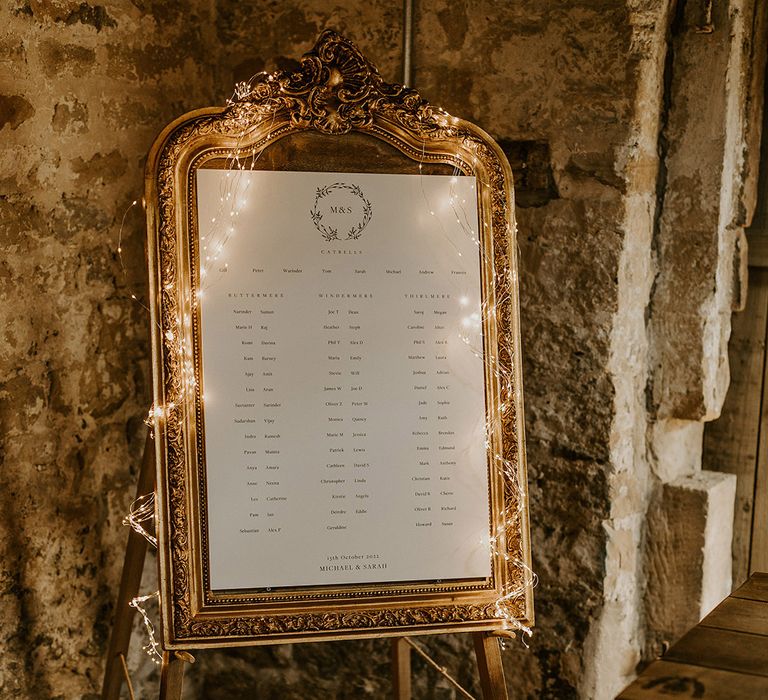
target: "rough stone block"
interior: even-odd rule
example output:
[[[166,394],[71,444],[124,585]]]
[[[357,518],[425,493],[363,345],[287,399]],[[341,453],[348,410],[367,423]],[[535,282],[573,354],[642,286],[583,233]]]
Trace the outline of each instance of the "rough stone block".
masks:
[[[651,409],[657,417],[708,421],[718,417],[728,385],[727,350],[731,310],[743,304],[742,282],[743,258],[738,229],[748,220],[752,205],[748,192],[756,173],[743,156],[759,135],[754,107],[744,107],[759,98],[752,92],[762,90],[762,62],[752,65],[752,22],[756,4],[747,0],[714,3],[710,34],[700,34],[699,6],[695,3],[678,3],[670,47],[671,68],[665,98],[667,105],[662,136],[662,193],[654,245],[657,257],[658,275],[650,310],[653,364]]]
[[[716,604],[731,592],[731,542],[736,479],[733,475],[703,471],[661,486],[653,496],[648,512],[646,561],[647,585],[645,605],[647,618],[646,656],[657,656],[667,643],[673,643],[712,609]]]
[[[27,99],[20,95],[0,95],[0,129],[9,124],[11,129],[14,130],[19,127],[22,123],[34,115],[35,111],[32,105]]]
[[[653,423],[651,430],[651,447],[654,458],[651,462],[655,474],[664,483],[672,482],[698,471],[701,466],[703,433],[705,424],[697,421],[663,420]]]

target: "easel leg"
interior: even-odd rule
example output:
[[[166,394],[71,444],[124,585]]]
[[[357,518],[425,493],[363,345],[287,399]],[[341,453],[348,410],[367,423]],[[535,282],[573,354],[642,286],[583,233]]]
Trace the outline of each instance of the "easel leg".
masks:
[[[120,655],[127,656],[135,610],[129,606],[130,601],[138,595],[147,547],[147,541],[140,535],[131,529],[128,536],[121,580],[115,611],[115,618],[107,656],[102,696],[102,700],[118,700],[123,679],[123,671]],[[148,432],[137,486],[137,498],[153,490],[155,482],[155,461],[154,444]]]
[[[411,700],[411,648],[405,638],[394,638],[391,643],[393,691],[393,700]]]
[[[186,664],[194,663],[194,658],[191,654],[184,652],[174,652],[164,651],[161,672],[160,692],[159,696],[160,700],[181,700],[182,694],[184,672]]]
[[[473,633],[473,638],[481,685],[484,700],[509,700],[505,682],[500,649],[498,638],[484,632]]]

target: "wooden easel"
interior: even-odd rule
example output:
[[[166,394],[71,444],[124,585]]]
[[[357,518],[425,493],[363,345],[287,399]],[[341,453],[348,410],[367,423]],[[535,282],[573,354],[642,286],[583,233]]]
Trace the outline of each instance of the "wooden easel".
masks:
[[[148,542],[131,528],[128,537],[112,632],[109,645],[102,691],[102,700],[118,700],[127,669],[126,662],[135,610],[128,604],[139,592]],[[482,691],[483,700],[508,700],[498,637],[488,632],[472,632]],[[185,651],[163,651],[159,700],[181,700],[184,673],[187,664],[194,663],[194,657]],[[394,638],[391,643],[392,656],[393,700],[411,700],[411,647],[405,638]],[[148,433],[137,484],[137,498],[151,492],[155,485],[155,457],[153,441]]]

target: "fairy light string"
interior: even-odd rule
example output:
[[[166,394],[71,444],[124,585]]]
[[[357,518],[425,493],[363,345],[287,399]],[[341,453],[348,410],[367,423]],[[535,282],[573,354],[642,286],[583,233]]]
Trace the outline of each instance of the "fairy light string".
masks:
[[[138,497],[131,505],[128,513],[123,519],[122,524],[131,528],[153,546],[157,549],[158,543],[157,538],[144,527],[142,523],[150,522],[154,523],[155,509],[155,493],[154,492]]]
[[[499,271],[482,244],[481,236],[470,222],[465,200],[460,200],[454,187],[462,173],[456,164],[451,177],[447,201],[455,222],[478,248],[481,261],[486,270],[492,270],[495,293],[504,292],[494,299],[482,299],[480,313],[474,312],[463,318],[458,331],[461,340],[477,358],[482,360],[499,386],[501,399],[498,415],[488,418],[486,426],[487,446],[489,450],[493,442],[490,436],[501,433],[502,423],[511,409],[516,406],[516,379],[511,360],[506,364],[497,356],[482,349],[482,343],[475,342],[470,331],[498,324],[497,309],[511,309],[516,301],[511,291],[516,288],[517,280],[514,268],[505,257],[506,263]],[[506,488],[510,490],[510,498],[504,500],[505,505],[490,541],[491,550],[494,555],[503,559],[507,566],[522,573],[518,586],[508,582],[495,604],[496,616],[504,621],[507,627],[520,632],[524,645],[526,636],[532,636],[532,630],[521,622],[514,613],[515,604],[529,588],[537,585],[539,579],[521,557],[510,553],[508,545],[510,534],[521,531],[520,523],[526,509],[526,491],[518,465],[495,450],[491,456],[492,465],[501,473]],[[440,108],[436,108],[435,121],[458,141],[463,136],[455,126],[459,121]],[[436,213],[434,203],[428,200],[422,183],[421,191],[430,217],[437,217],[443,234],[447,236],[444,225]],[[426,136],[423,135],[419,173],[423,177],[423,164],[426,160]],[[480,180],[476,158],[471,165],[480,187],[488,187],[490,183]],[[458,164],[462,159],[457,146],[454,162]],[[507,504],[510,500],[515,507],[507,511]],[[486,221],[482,226],[487,230],[490,223]],[[513,233],[507,226],[506,237]],[[490,231],[485,240],[491,240]],[[459,303],[467,303],[461,297]],[[512,285],[504,284],[508,280]]]
[[[207,235],[198,237],[199,278],[181,307],[189,310],[175,318],[175,327],[164,330],[164,340],[173,347],[180,362],[182,389],[181,400],[151,407],[145,422],[151,427],[159,421],[165,422],[176,411],[190,412],[196,398],[197,388],[191,330],[192,314],[197,314],[204,294],[216,284],[228,267],[226,256],[227,244],[237,233],[237,221],[246,202],[251,180],[244,174],[254,171],[269,142],[266,138],[258,148],[247,144],[255,128],[262,127],[269,134],[282,107],[274,100],[259,100],[258,94],[254,95],[254,82],[276,80],[274,75],[263,73],[236,84],[227,104],[241,126],[229,155],[224,160],[225,175],[220,186],[218,209],[210,221]],[[422,143],[418,167],[421,190],[427,212],[435,220],[457,255],[462,254],[446,233],[445,225],[425,191],[423,165],[431,162],[427,155],[427,134],[440,133],[456,140],[457,146],[445,200],[439,204],[478,250],[481,263],[493,273],[492,289],[501,294],[493,299],[481,298],[480,308],[462,319],[457,332],[460,340],[482,362],[499,386],[500,408],[487,418],[485,429],[487,448],[497,445],[494,435],[501,435],[502,424],[512,410],[518,409],[516,378],[512,358],[504,360],[482,348],[482,328],[497,327],[497,310],[510,310],[517,301],[512,295],[517,283],[515,270],[507,257],[502,267],[493,260],[491,229],[488,221],[475,222],[468,212],[466,198],[460,198],[456,189],[458,178],[466,175],[459,163],[466,163],[458,145],[467,143],[456,119],[440,108],[421,107],[418,114]],[[519,601],[529,588],[537,584],[537,576],[523,560],[521,554],[509,551],[510,536],[521,531],[520,523],[526,509],[525,488],[517,461],[506,458],[497,448],[490,456],[491,466],[500,473],[508,495],[489,539],[491,553],[519,575],[504,577],[508,582],[494,605],[495,614],[510,632],[520,632],[522,638],[533,635],[531,629],[521,623],[514,612]],[[154,493],[135,500],[123,521],[156,547],[158,540],[143,526],[154,518],[155,506]],[[144,649],[155,661],[162,656],[143,602],[160,596],[160,591],[134,599],[130,604],[142,614],[149,641]],[[128,213],[140,203],[135,199],[123,213],[118,233],[117,254],[124,279],[127,275],[122,255],[123,233]],[[479,190],[491,185],[481,179],[476,157],[467,165],[476,176]],[[129,287],[130,297],[149,313],[148,308]],[[285,89],[278,82],[278,90],[282,95]],[[484,231],[477,230],[478,222]]]
[[[142,650],[151,658],[154,663],[159,665],[162,661],[163,656],[162,647],[156,636],[155,628],[149,616],[144,604],[156,598],[159,606],[160,600],[160,593],[159,590],[150,594],[133,598],[128,605],[133,608],[139,613],[143,621],[147,635],[148,642],[142,646]]]
[[[116,252],[119,263],[124,284],[125,284],[131,299],[135,302],[149,315],[150,311],[149,307],[141,300],[132,287],[129,279],[127,269],[123,257],[123,235],[126,224],[126,220],[131,211],[140,204],[144,209],[144,198],[133,200],[126,208],[123,213],[118,230]]]

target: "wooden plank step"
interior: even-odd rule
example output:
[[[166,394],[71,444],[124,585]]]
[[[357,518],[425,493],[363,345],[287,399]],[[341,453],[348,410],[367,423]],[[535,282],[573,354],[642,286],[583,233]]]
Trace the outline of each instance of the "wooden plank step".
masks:
[[[696,626],[669,650],[663,660],[703,666],[741,673],[747,673],[768,677],[768,637],[710,627]]]
[[[719,605],[701,621],[700,625],[704,626],[768,636],[768,603],[747,599],[736,599],[730,596]]]
[[[768,574],[764,573],[755,573],[741,587],[731,594],[731,597],[748,599],[768,602]]]
[[[650,664],[638,679],[618,696],[618,700],[646,700],[677,697],[684,698],[703,698],[707,700],[754,700],[768,697],[768,677],[744,674],[669,661],[665,658]]]

